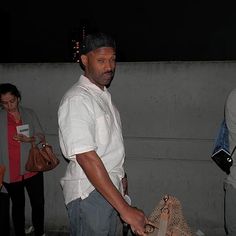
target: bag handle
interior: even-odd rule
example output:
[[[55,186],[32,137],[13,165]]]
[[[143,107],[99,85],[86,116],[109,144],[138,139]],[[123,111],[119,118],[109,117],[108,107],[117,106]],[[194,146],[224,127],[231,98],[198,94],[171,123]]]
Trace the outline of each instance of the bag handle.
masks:
[[[149,221],[145,226],[145,233],[148,234],[153,233],[155,229],[158,229],[159,231],[159,227],[155,224],[153,222]]]
[[[46,141],[45,135],[41,133],[36,133],[34,136],[34,138],[32,142],[31,141],[31,146],[34,147],[39,146],[37,145],[42,144],[44,146],[48,145]],[[36,139],[39,139],[39,142],[36,143]]]
[[[150,233],[154,232],[155,229],[157,229],[161,232],[157,235],[165,235],[166,233],[167,227],[167,223],[170,211],[168,204],[169,199],[169,195],[165,195],[162,200],[164,201],[164,205],[163,206],[160,210],[161,211],[160,220],[160,225],[158,225],[150,221],[145,225],[145,227],[148,226],[151,228],[151,231],[147,229],[146,229],[145,233]]]

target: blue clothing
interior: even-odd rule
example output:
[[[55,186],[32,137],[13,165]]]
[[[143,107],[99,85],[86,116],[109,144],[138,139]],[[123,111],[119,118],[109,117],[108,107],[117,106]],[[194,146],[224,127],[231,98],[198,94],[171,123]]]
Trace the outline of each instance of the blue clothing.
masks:
[[[117,235],[117,225],[119,221],[117,212],[105,199],[100,193],[94,190],[88,197],[82,200],[81,198],[71,201],[67,206],[70,223],[71,227],[70,228],[71,230],[70,235],[73,236],[113,236]]]

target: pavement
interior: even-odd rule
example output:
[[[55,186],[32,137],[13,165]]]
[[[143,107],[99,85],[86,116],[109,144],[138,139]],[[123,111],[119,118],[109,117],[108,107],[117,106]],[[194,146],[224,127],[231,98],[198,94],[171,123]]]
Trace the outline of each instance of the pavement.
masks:
[[[193,232],[192,236],[226,236],[226,235],[223,228],[222,230],[220,227],[220,229],[216,229],[200,230],[202,229],[193,230]],[[47,231],[46,229],[45,236],[69,236],[70,234],[69,232],[55,231]],[[27,236],[34,236],[34,233],[32,232],[27,234],[25,235]],[[135,236],[129,231],[128,235],[126,236]]]

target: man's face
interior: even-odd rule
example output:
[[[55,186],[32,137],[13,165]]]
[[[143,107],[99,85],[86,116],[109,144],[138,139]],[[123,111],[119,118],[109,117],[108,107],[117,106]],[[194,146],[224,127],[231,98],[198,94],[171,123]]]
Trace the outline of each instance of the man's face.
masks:
[[[4,109],[9,112],[14,112],[18,110],[19,98],[18,98],[14,95],[9,92],[5,94],[2,94],[0,98],[0,102]]]
[[[114,76],[116,64],[116,53],[114,49],[110,47],[102,47],[81,56],[82,62],[85,67],[85,76],[93,83],[103,90],[105,86],[109,85],[112,80]]]

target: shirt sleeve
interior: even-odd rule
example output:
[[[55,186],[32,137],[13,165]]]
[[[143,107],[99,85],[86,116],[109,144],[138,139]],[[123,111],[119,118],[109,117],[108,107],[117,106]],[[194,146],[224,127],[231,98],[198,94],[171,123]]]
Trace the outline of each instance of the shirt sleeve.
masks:
[[[93,107],[91,99],[78,96],[74,96],[76,97],[69,98],[64,101],[60,107],[58,113],[59,130],[60,146],[61,144],[63,154],[68,158],[71,158],[78,154],[93,150],[96,150],[95,137],[95,127],[94,116],[92,107]]]
[[[229,130],[229,139],[230,149],[231,153],[232,151],[236,145],[236,90],[233,90],[229,95],[227,99],[225,109],[225,113],[226,123]]]

